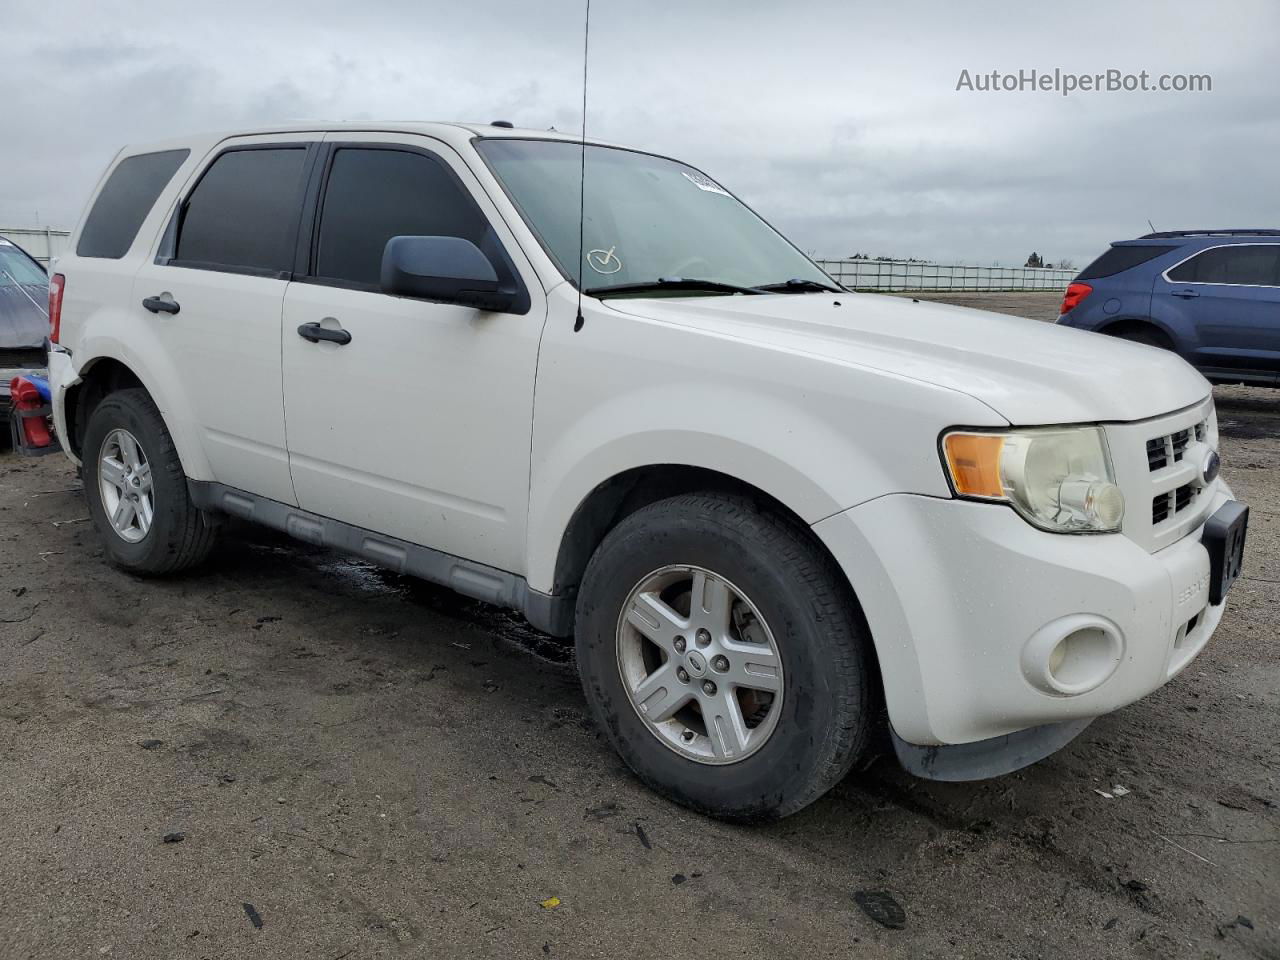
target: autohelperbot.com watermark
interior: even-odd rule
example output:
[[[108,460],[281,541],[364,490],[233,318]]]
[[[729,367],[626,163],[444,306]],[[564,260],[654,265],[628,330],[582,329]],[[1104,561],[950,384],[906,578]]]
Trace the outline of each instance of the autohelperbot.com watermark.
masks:
[[[980,93],[1013,92],[1056,93],[1064,97],[1079,93],[1153,92],[1158,93],[1212,93],[1213,82],[1210,74],[1132,72],[1114,69],[1091,73],[1076,73],[1056,68],[1052,70],[1022,69],[1010,72],[961,70],[954,90]]]

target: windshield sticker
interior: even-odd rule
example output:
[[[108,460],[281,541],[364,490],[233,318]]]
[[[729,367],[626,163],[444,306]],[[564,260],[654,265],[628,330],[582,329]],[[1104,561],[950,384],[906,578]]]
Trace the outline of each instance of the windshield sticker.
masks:
[[[615,254],[616,245],[607,249],[595,249],[588,252],[586,258],[589,266],[598,273],[607,275],[619,272],[623,266],[620,260]]]
[[[716,183],[706,176],[682,171],[682,175],[702,191],[714,193],[728,197],[730,194]]]

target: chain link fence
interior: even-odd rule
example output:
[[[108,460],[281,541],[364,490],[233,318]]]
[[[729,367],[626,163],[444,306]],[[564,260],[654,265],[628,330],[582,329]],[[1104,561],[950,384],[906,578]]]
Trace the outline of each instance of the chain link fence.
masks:
[[[1062,290],[1078,273],[1078,269],[957,265],[885,260],[853,259],[849,260],[818,260],[819,265],[834,279],[850,289],[876,291],[1005,291]]]

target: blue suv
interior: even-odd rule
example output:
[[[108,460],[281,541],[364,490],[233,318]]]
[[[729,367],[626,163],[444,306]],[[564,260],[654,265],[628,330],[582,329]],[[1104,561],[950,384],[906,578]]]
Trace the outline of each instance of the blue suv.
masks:
[[[1176,351],[1213,382],[1280,386],[1280,230],[1227,229],[1155,232],[1133,240],[1115,242],[1067,287],[1058,324],[1096,331]]]

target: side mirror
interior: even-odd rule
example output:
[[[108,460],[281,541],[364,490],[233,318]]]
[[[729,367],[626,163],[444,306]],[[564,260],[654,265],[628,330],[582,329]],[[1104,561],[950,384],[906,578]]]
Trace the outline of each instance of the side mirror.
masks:
[[[510,309],[515,299],[514,293],[500,289],[500,281],[492,263],[474,243],[461,238],[438,236],[396,236],[387,241],[381,264],[381,291],[392,295],[467,306],[483,310],[500,312]]]

